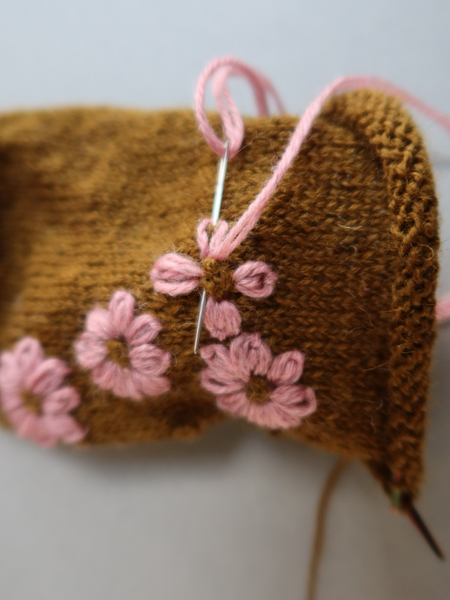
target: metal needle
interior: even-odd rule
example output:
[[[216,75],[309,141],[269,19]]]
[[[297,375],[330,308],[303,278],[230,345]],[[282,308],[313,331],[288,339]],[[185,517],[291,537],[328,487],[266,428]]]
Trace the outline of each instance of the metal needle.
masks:
[[[229,149],[228,139],[225,143],[225,154],[221,159],[218,166],[217,178],[213,203],[211,217],[212,225],[216,226],[219,219],[224,187],[226,173],[227,169]],[[201,294],[194,343],[194,353],[195,355],[198,351],[199,344],[207,298],[205,289]]]

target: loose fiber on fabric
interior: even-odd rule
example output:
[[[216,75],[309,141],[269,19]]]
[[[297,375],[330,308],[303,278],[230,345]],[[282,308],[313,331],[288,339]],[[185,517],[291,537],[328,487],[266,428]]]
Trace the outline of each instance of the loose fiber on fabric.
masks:
[[[156,260],[166,252],[185,253],[200,265],[195,233],[198,221],[209,214],[215,183],[217,159],[202,139],[191,111],[146,112],[110,109],[70,109],[7,114],[0,118],[0,348],[9,348],[25,335],[39,339],[47,354],[65,360],[73,370],[66,381],[79,391],[82,401],[72,414],[89,431],[83,443],[97,444],[191,437],[226,417],[216,406],[213,396],[200,385],[201,357],[191,352],[199,299],[197,291],[176,298],[156,292],[148,276]],[[430,359],[435,333],[435,296],[438,240],[436,202],[432,174],[421,137],[407,112],[392,98],[380,92],[359,89],[328,100],[309,137],[249,236],[209,277],[210,294],[231,299],[241,312],[243,333],[260,333],[275,355],[298,348],[306,357],[301,383],[315,390],[318,410],[285,434],[324,449],[364,460],[389,491],[395,476],[397,486],[414,498],[420,487]],[[83,331],[85,315],[97,305],[106,307],[115,290],[125,290],[136,298],[136,314],[154,314],[163,324],[157,344],[173,358],[166,375],[172,383],[169,392],[136,403],[98,388],[76,361],[73,345]],[[246,119],[244,144],[228,166],[222,214],[230,223],[237,219],[260,191],[289,140],[297,119],[284,116]],[[248,261],[264,261],[277,276],[273,295],[251,299],[229,285],[236,269]],[[206,329],[202,332],[202,345],[212,342]]]

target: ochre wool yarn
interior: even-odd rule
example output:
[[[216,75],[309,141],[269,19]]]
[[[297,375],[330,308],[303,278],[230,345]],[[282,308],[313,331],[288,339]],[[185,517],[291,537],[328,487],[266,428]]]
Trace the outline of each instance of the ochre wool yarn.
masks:
[[[88,431],[84,444],[126,443],[169,438],[190,439],[227,416],[216,408],[214,397],[199,384],[204,361],[192,352],[199,293],[175,297],[155,293],[148,274],[158,256],[170,251],[184,253],[199,261],[195,232],[198,220],[210,214],[218,161],[199,133],[191,110],[147,113],[135,110],[76,108],[60,110],[10,113],[0,117],[0,349],[10,349],[23,335],[38,338],[47,355],[64,359],[73,370],[66,380],[80,392],[82,402],[73,415]],[[418,494],[423,469],[422,460],[431,355],[435,333],[435,291],[438,268],[437,206],[431,169],[420,134],[399,101],[380,92],[362,89],[337,96],[328,101],[296,159],[249,236],[223,263],[205,263],[206,284],[215,297],[231,298],[241,311],[243,332],[260,332],[275,354],[298,348],[307,355],[302,382],[315,390],[318,408],[300,427],[282,433],[329,451],[364,461],[389,493],[394,486],[413,498]],[[73,345],[83,329],[86,313],[97,305],[106,306],[115,290],[128,290],[137,300],[138,313],[153,313],[164,324],[157,343],[174,357],[167,375],[173,384],[170,392],[135,403],[94,386],[90,374],[76,364]],[[230,222],[238,218],[263,186],[286,145],[298,120],[292,116],[246,119],[244,145],[228,166],[221,216]],[[230,285],[232,271],[247,260],[265,261],[278,275],[274,294],[258,301],[236,293]],[[206,329],[202,330],[202,345],[212,342]]]

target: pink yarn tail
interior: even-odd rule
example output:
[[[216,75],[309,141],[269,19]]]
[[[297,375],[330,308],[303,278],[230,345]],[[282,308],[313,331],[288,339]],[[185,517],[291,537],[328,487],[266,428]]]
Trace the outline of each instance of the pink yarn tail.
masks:
[[[436,303],[436,317],[438,321],[447,321],[450,317],[450,295],[448,295]]]

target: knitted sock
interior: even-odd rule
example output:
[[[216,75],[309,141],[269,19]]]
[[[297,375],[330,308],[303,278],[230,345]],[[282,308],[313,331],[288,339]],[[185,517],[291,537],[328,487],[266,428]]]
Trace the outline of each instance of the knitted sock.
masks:
[[[228,416],[217,407],[214,396],[201,385],[202,358],[191,351],[198,306],[198,293],[174,297],[156,293],[148,275],[156,259],[171,250],[200,260],[194,234],[199,219],[209,214],[216,176],[216,158],[201,138],[191,111],[147,112],[106,109],[71,109],[15,113],[0,117],[0,347],[9,351],[24,335],[39,340],[47,356],[60,358],[72,369],[64,381],[81,396],[71,415],[86,431],[84,445],[191,437]],[[435,297],[438,240],[436,202],[430,166],[418,131],[399,101],[379,92],[360,90],[331,98],[314,125],[314,129],[251,233],[210,278],[219,287],[246,260],[263,261],[277,274],[276,293],[258,300],[227,289],[220,292],[238,307],[243,333],[260,333],[275,355],[298,348],[306,355],[301,383],[314,389],[318,409],[298,426],[280,433],[367,463],[389,493],[394,484],[413,498],[418,492],[422,475],[422,452],[431,351],[435,335]],[[157,337],[157,347],[171,355],[170,367],[161,376],[170,380],[170,390],[152,395],[144,392],[138,401],[115,394],[94,382],[92,372],[77,364],[74,346],[85,328],[85,315],[96,306],[106,308],[116,290],[125,290],[135,298],[135,316],[153,314],[163,326]],[[246,119],[243,148],[229,164],[221,212],[229,223],[238,218],[260,190],[289,139],[297,119],[287,116]],[[214,342],[206,329],[202,331],[201,345]],[[2,424],[12,425],[5,412]]]

